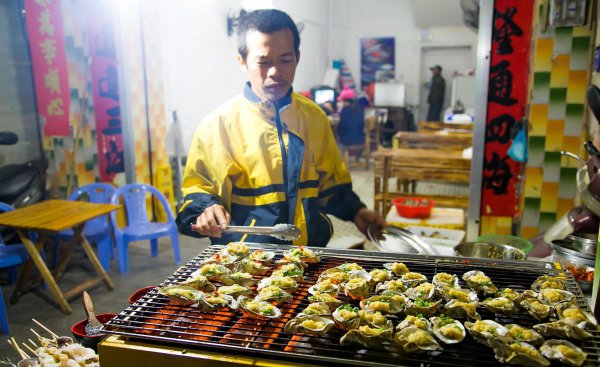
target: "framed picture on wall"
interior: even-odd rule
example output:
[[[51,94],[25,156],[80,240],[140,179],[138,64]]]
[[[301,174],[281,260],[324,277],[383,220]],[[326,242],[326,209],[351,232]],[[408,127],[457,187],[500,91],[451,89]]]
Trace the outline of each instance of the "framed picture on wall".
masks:
[[[395,70],[395,37],[386,37],[384,38],[364,38],[360,40],[361,54],[361,89],[365,88],[370,84],[376,81],[376,76],[383,74],[380,72],[387,72],[388,75]]]

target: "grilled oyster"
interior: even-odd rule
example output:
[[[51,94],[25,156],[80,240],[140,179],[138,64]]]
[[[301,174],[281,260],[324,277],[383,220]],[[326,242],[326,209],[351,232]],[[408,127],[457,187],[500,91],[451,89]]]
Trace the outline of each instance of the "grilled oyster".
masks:
[[[428,319],[424,318],[425,317],[419,316],[407,315],[405,319],[398,324],[396,328],[397,331],[410,327],[416,327],[428,331],[431,329],[431,325]]]
[[[226,246],[223,251],[228,254],[234,256],[239,260],[240,260],[246,257],[250,254],[250,250],[249,248],[245,243],[241,242],[231,242],[226,245]]]
[[[401,312],[403,309],[404,305],[399,302],[395,300],[390,296],[385,296],[377,295],[360,301],[360,308],[364,310],[374,312],[378,311],[382,313],[389,314],[395,314]]]
[[[420,353],[428,351],[440,350],[441,348],[431,333],[416,327],[409,327],[399,331],[394,335],[393,342],[394,345],[401,348],[406,353]]]
[[[354,271],[363,270],[362,266],[361,266],[356,263],[345,263],[336,267],[336,269],[338,269],[348,273],[353,273]]]
[[[218,292],[214,292],[210,293],[203,293],[200,298],[200,302],[199,304],[202,309],[206,311],[215,311],[224,308],[228,308],[235,309],[239,306],[237,302],[232,296],[219,294]]]
[[[534,324],[534,329],[545,337],[552,337],[567,338],[579,340],[590,338],[593,335],[579,327],[564,320],[559,320],[557,321],[535,325]]]
[[[376,292],[380,293],[381,292],[389,290],[393,291],[404,292],[407,288],[402,281],[397,279],[393,279],[376,285]]]
[[[252,275],[263,275],[269,271],[270,267],[264,265],[262,261],[256,260],[250,260],[249,258],[245,258],[238,262],[234,266],[234,271],[239,272],[243,272],[248,273]]]
[[[503,288],[498,291],[496,295],[498,297],[505,297],[512,301],[515,305],[519,305],[522,297],[520,293],[510,288]]]
[[[535,346],[542,344],[544,340],[543,336],[536,331],[532,329],[525,328],[519,325],[515,324],[509,324],[505,326],[508,331],[507,337],[510,337],[515,340],[525,342]]]
[[[242,286],[249,287],[254,285],[258,282],[255,280],[250,273],[240,272],[235,272],[221,277],[221,282],[226,285],[238,284]]]
[[[390,340],[392,336],[392,329],[373,328],[367,325],[363,325],[356,329],[351,329],[341,338],[340,343],[342,346],[355,345],[363,346],[367,348],[382,349],[382,343]]]
[[[598,323],[595,317],[589,313],[583,310],[577,306],[568,304],[560,304],[556,306],[557,315],[559,319],[564,320],[568,322],[576,325],[582,329],[597,330],[598,326]]]
[[[316,293],[325,293],[335,295],[339,292],[339,286],[331,281],[331,279],[327,278],[315,284],[308,289],[308,291],[312,296]]]
[[[308,248],[301,246],[299,246],[286,251],[283,254],[283,260],[286,261],[290,260],[291,261],[300,261],[306,263],[316,263],[320,262],[320,256],[323,252],[321,251],[316,252]]]
[[[262,263],[264,265],[269,265],[272,261],[275,256],[275,252],[271,251],[267,251],[262,249],[259,249],[254,251],[248,255],[248,259],[252,261],[258,261]]]
[[[387,291],[383,291],[380,295],[382,296],[391,297],[393,301],[397,302],[397,303],[401,304],[401,307],[404,307],[407,303],[409,299],[403,294],[399,292],[390,290],[385,290]]]
[[[295,263],[290,263],[279,266],[273,273],[272,276],[278,276],[289,277],[293,279],[297,282],[302,281],[303,279],[304,268],[302,266]]]
[[[296,290],[298,286],[297,282],[293,279],[289,277],[272,276],[270,277],[261,279],[258,285],[257,290],[261,291],[260,290],[269,286],[275,286],[280,288],[288,292],[292,292]]]
[[[369,274],[373,283],[380,283],[391,280],[393,277],[391,271],[382,269],[374,269],[369,272]]]
[[[476,293],[470,290],[466,289],[457,288],[453,288],[446,286],[442,288],[436,288],[437,294],[444,300],[448,302],[452,300],[457,300],[463,302],[478,302],[478,297]]]
[[[322,302],[314,302],[316,303],[311,303],[299,314],[308,315],[324,316],[328,316],[332,313],[331,312],[328,305],[326,303]]]
[[[487,298],[480,303],[491,312],[496,313],[507,315],[511,315],[517,312],[517,309],[514,304],[511,300],[505,297],[497,297],[493,298]]]
[[[353,272],[347,282],[343,285],[344,293],[349,297],[353,299],[363,299],[371,294],[371,289],[372,287],[370,274],[363,270],[359,270],[354,272]]]
[[[354,306],[350,304],[346,304],[336,308],[332,314],[333,319],[337,325],[341,328],[345,330],[355,329],[358,328],[361,322],[361,319],[359,315],[359,308]]]
[[[189,306],[199,302],[201,297],[204,293],[194,288],[188,286],[176,285],[168,285],[170,286],[158,287],[159,294],[166,296],[170,299],[170,304],[175,305]]]
[[[232,272],[228,268],[223,265],[212,263],[203,265],[200,269],[192,273],[189,277],[195,277],[199,275],[206,277],[210,281],[220,281],[222,277],[228,276]]]
[[[201,275],[196,275],[176,284],[180,285],[192,287],[193,288],[203,292],[212,292],[216,290],[216,287],[205,277]]]
[[[284,325],[284,331],[289,333],[307,335],[319,337],[325,335],[331,328],[335,324],[333,320],[324,317],[311,315],[298,315],[297,317],[290,320]]]
[[[431,316],[435,314],[440,307],[442,300],[432,301],[434,300],[420,299],[416,299],[414,300],[409,300],[406,305],[404,312],[408,315],[416,315]]]
[[[400,279],[408,288],[414,287],[422,283],[423,283],[427,282],[427,278],[423,274],[414,272],[408,272],[404,274],[403,274]]]
[[[393,325],[392,321],[386,318],[382,313],[378,312],[359,310],[358,314],[361,321],[361,324],[365,324],[375,328],[388,329],[393,329]]]
[[[233,265],[238,259],[237,257],[226,252],[217,252],[217,253],[208,258],[203,261],[202,260],[202,264],[218,264],[226,266],[226,267],[231,268]]]
[[[489,295],[494,295],[498,290],[491,280],[484,272],[477,270],[473,270],[463,274],[463,278],[467,283],[471,289],[479,294],[484,296]]]
[[[387,263],[383,264],[384,268],[390,270],[393,274],[397,276],[401,276],[409,272],[408,268],[404,263],[400,262],[396,262],[392,263]]]
[[[480,320],[481,318],[477,311],[478,302],[464,302],[454,299],[444,305],[444,313],[450,317],[463,319],[467,318],[473,320]]]
[[[228,295],[232,296],[232,297],[236,298],[243,295],[247,295],[251,293],[251,290],[243,286],[236,284],[229,286],[223,286],[219,287],[218,292],[219,294]]]
[[[542,289],[550,288],[565,290],[565,279],[561,277],[552,276],[544,275],[537,278],[532,285],[531,289],[538,292]]]
[[[280,288],[275,286],[268,286],[261,289],[256,297],[256,301],[263,301],[270,302],[277,305],[283,304],[294,297]]]
[[[322,272],[318,278],[318,282],[321,282],[328,279],[331,283],[338,285],[343,283],[347,281],[350,277],[350,273],[337,268],[331,268]]]
[[[453,344],[461,342],[465,338],[466,334],[464,326],[458,321],[448,317],[442,315],[439,317],[431,317],[430,320],[432,327],[431,329],[433,333],[438,339],[446,344]]]
[[[415,300],[417,299],[432,300],[435,293],[435,289],[433,284],[429,283],[422,283],[417,286],[410,288],[406,290],[405,295],[411,299]]]
[[[471,322],[465,322],[464,325],[465,327],[473,337],[478,342],[489,347],[491,347],[489,340],[504,336],[508,333],[508,330],[503,326],[492,320],[479,320],[473,323]]]
[[[542,355],[551,360],[556,360],[571,366],[581,366],[585,362],[587,355],[582,349],[567,341],[553,339],[545,342],[540,348]]]
[[[537,300],[529,299],[525,299],[521,302],[520,307],[528,311],[531,316],[540,321],[544,320],[554,313],[554,307],[549,305],[543,304]]]
[[[549,366],[550,362],[533,346],[527,343],[513,340],[512,339],[500,336],[488,338],[490,346],[494,349],[495,356],[497,360],[503,363],[507,363],[522,366]]]
[[[548,305],[555,306],[560,303],[572,303],[576,298],[574,294],[568,291],[558,289],[548,288],[544,288],[539,291],[538,300],[543,303]]]
[[[330,310],[336,308],[340,306],[342,302],[331,295],[326,293],[318,293],[318,292],[313,295],[308,297],[309,301],[314,302],[323,302],[327,304]]]
[[[281,317],[281,312],[279,308],[268,302],[260,301],[253,300],[245,296],[240,296],[238,299],[239,308],[246,317],[254,318],[259,319],[272,319]]]
[[[433,285],[437,287],[438,288],[442,289],[445,287],[456,288],[460,288],[459,283],[459,281],[456,275],[443,272],[435,274],[432,280]]]

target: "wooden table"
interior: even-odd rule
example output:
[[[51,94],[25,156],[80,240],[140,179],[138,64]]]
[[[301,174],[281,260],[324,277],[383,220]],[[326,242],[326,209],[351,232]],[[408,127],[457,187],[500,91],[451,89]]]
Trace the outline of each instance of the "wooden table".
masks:
[[[381,148],[372,154],[375,160],[375,176],[374,209],[385,216],[389,210],[391,199],[398,196],[416,196],[412,193],[402,192],[398,186],[396,192],[389,192],[389,179],[395,177],[400,182],[411,180],[441,181],[457,183],[469,183],[471,159],[462,157],[462,151],[456,150],[448,150],[441,152],[430,149]],[[469,202],[468,196],[427,195],[427,197],[435,200],[438,205],[463,208],[468,208]]]
[[[15,228],[30,256],[30,260],[26,263],[10,300],[13,304],[17,302],[20,296],[32,288],[28,277],[34,264],[39,270],[42,277],[46,282],[51,292],[58,302],[60,309],[65,313],[70,314],[72,310],[67,300],[79,295],[87,288],[103,281],[109,289],[113,289],[114,285],[100,263],[94,251],[82,233],[86,222],[96,217],[107,214],[121,207],[117,205],[91,203],[82,201],[49,200],[0,214],[0,225]],[[59,289],[57,282],[64,273],[66,267],[77,245],[81,245],[98,276],[83,282],[64,292]],[[74,235],[66,247],[63,255],[56,268],[51,273],[40,254],[51,237],[51,235],[67,229],[73,229]],[[35,244],[28,238],[27,231],[35,231],[39,236]],[[39,285],[39,277],[33,284]]]
[[[418,127],[419,131],[424,130],[466,130],[473,130],[474,122],[462,123],[449,123],[438,121],[418,121]]]
[[[424,132],[412,132],[400,131],[394,135],[394,137],[398,144],[398,148],[438,149],[449,150],[461,150],[472,146],[472,134],[468,133],[450,133],[443,131],[422,133]]]

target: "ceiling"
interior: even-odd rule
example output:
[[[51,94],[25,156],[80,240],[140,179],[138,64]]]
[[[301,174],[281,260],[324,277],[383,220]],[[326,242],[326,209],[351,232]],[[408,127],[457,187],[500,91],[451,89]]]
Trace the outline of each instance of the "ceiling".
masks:
[[[414,22],[416,27],[421,28],[444,27],[449,27],[464,26],[463,17],[463,13],[460,4],[460,0],[413,0],[410,2]]]

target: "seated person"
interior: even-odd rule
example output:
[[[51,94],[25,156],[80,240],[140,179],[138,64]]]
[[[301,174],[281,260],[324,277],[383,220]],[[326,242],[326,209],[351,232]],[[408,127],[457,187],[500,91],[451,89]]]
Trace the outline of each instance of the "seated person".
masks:
[[[363,145],[365,141],[364,122],[364,107],[356,99],[355,91],[347,87],[344,87],[337,100],[341,103],[340,120],[337,130],[338,140],[342,153],[345,151],[346,147],[354,145]]]

